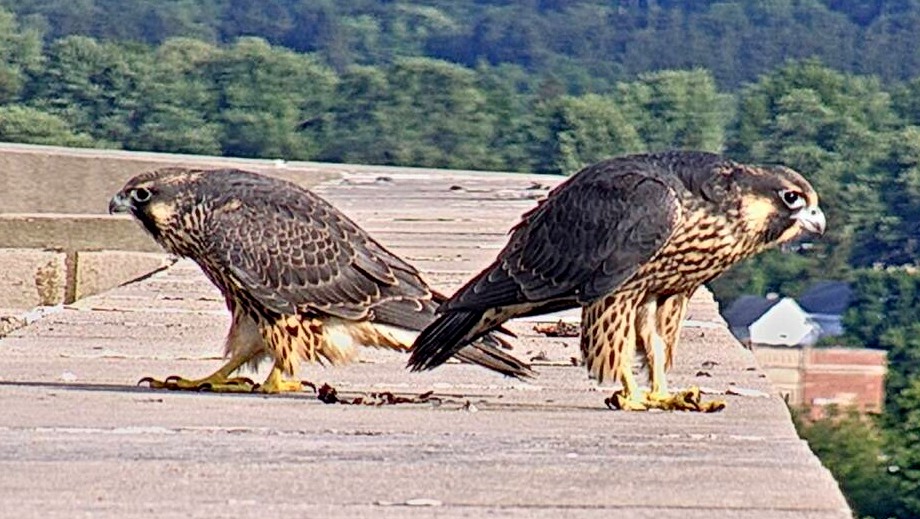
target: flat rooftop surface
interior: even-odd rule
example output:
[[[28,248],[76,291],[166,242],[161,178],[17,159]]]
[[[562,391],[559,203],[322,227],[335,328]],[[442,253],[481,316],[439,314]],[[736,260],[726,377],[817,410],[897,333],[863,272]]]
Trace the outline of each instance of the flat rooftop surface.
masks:
[[[434,390],[434,401],[380,406],[324,404],[312,393],[276,396],[238,395],[157,391],[135,385],[142,376],[205,376],[220,366],[223,336],[230,322],[221,298],[192,262],[181,261],[163,272],[49,313],[0,340],[0,516],[21,518],[230,517],[450,517],[847,518],[852,516],[834,480],[796,434],[787,411],[750,354],[731,337],[705,290],[694,297],[670,381],[676,388],[696,384],[708,389],[705,399],[725,398],[728,408],[717,414],[609,411],[602,402],[611,388],[598,389],[572,360],[578,356],[577,338],[551,338],[534,331],[535,321],[514,321],[514,354],[533,361],[540,375],[531,382],[514,381],[472,366],[450,364],[430,373],[407,373],[403,354],[366,350],[362,362],[339,368],[308,367],[301,378],[331,385],[346,399],[384,390],[408,397]],[[336,167],[343,176],[314,188],[392,249],[421,268],[434,286],[449,293],[490,261],[504,243],[507,230],[560,178],[524,175]],[[264,368],[252,378],[260,381],[268,372]]]

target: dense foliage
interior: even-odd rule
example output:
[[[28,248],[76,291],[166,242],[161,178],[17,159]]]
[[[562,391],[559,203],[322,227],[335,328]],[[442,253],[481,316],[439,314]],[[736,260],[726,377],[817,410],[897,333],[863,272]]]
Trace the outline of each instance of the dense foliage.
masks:
[[[842,489],[859,517],[885,518],[902,516],[899,501],[899,482],[896,462],[890,459],[885,453],[885,443],[882,431],[871,418],[861,416],[854,411],[844,412],[831,408],[828,416],[812,422],[796,417],[796,426],[799,433],[840,483]]]
[[[914,379],[912,386],[898,397],[904,408],[911,408],[900,423],[884,423],[884,417],[862,416],[853,411],[844,411],[830,408],[827,416],[815,421],[804,420],[794,414],[797,430],[840,484],[857,517],[866,518],[900,518],[907,519],[920,517],[920,451],[916,447],[920,441],[920,379]]]
[[[379,65],[406,56],[429,56],[473,68],[482,63],[516,65],[537,76],[555,76],[577,92],[603,90],[621,80],[651,70],[701,67],[709,70],[722,88],[735,88],[789,60],[820,56],[829,67],[846,72],[876,75],[886,80],[904,80],[920,76],[920,58],[915,51],[916,34],[920,33],[920,6],[912,0],[773,0],[765,3],[736,0],[428,0],[417,1],[373,0],[187,0],[165,2],[153,0],[0,0],[0,4],[31,26],[42,29],[48,42],[76,34],[103,40],[130,41],[156,46],[174,37],[191,37],[214,44],[229,43],[246,36],[260,36],[270,43],[304,53],[315,53],[340,72],[352,65]]]
[[[916,53],[916,35],[920,33],[920,0],[774,0],[766,3],[735,0],[433,0],[413,2],[394,0],[175,0],[0,0],[0,141],[205,154],[567,174],[604,157],[629,152],[689,148],[723,152],[741,161],[780,162],[802,171],[817,187],[830,222],[827,237],[748,261],[712,285],[722,302],[744,293],[779,292],[793,296],[815,278],[852,280],[857,302],[846,317],[846,343],[888,349],[890,364],[885,415],[875,424],[844,415],[803,428],[804,435],[840,479],[857,511],[878,516],[920,517],[920,362],[920,276],[903,266],[917,266],[920,253],[920,53]]]

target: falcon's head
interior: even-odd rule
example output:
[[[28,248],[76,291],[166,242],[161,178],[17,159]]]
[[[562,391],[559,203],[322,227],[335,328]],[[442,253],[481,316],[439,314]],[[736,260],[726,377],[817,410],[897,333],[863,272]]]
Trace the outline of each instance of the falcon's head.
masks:
[[[823,234],[826,226],[826,218],[818,202],[818,195],[808,181],[798,172],[784,166],[758,167],[742,166],[740,174],[736,170],[734,178],[741,190],[741,213],[750,229],[763,238],[765,244],[780,244],[792,240],[804,232]]]
[[[182,254],[182,250],[175,250],[181,237],[189,234],[196,223],[194,219],[196,206],[200,206],[202,202],[198,189],[198,182],[205,173],[201,171],[182,168],[165,168],[141,174],[131,179],[109,202],[109,213],[128,213],[135,217],[156,241],[174,253]]]

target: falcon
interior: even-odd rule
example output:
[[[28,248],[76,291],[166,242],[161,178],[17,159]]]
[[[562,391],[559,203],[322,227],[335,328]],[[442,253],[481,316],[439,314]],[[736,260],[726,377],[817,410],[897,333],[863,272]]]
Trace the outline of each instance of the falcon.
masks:
[[[687,150],[612,158],[584,168],[554,189],[537,207],[525,214],[496,260],[439,307],[440,316],[422,332],[416,341],[408,365],[415,371],[437,367],[471,341],[493,331],[508,319],[581,307],[581,353],[590,376],[600,383],[617,382],[623,386],[607,400],[609,406],[623,410],[670,409],[714,411],[725,405],[719,402],[700,403],[698,388],[674,394],[669,392],[665,374],[673,362],[689,298],[699,286],[713,279],[734,264],[769,247],[789,241],[805,232],[823,234],[826,222],[814,189],[799,173],[783,166],[761,167],[737,163],[714,154]],[[643,352],[650,379],[650,392],[639,392],[632,369],[637,351]]]
[[[226,363],[212,375],[198,380],[172,376],[163,380],[141,379],[156,388],[273,393],[302,390],[302,382],[292,379],[302,362],[344,363],[354,359],[360,345],[408,351],[418,332],[434,319],[437,306],[447,298],[431,291],[415,268],[386,249],[341,212],[315,194],[292,183],[236,169],[205,170],[180,168],[165,168],[135,176],[109,201],[110,213],[129,212],[156,241],[170,253],[194,260],[223,295],[233,319],[225,343]],[[531,376],[529,367],[500,349],[508,344],[502,339],[487,333],[482,339],[458,350],[457,358],[515,377]],[[232,374],[243,366],[257,367],[264,360],[272,361],[272,369],[262,385]]]

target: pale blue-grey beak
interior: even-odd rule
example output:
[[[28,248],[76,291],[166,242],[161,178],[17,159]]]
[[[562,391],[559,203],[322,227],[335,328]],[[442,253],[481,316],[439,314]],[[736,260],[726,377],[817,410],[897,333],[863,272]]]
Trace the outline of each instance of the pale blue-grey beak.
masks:
[[[123,213],[130,213],[132,209],[130,198],[121,193],[118,193],[109,200],[108,210],[110,214]]]
[[[803,208],[792,215],[791,217],[799,222],[804,229],[810,232],[823,235],[826,228],[826,219],[822,210],[817,206]]]

